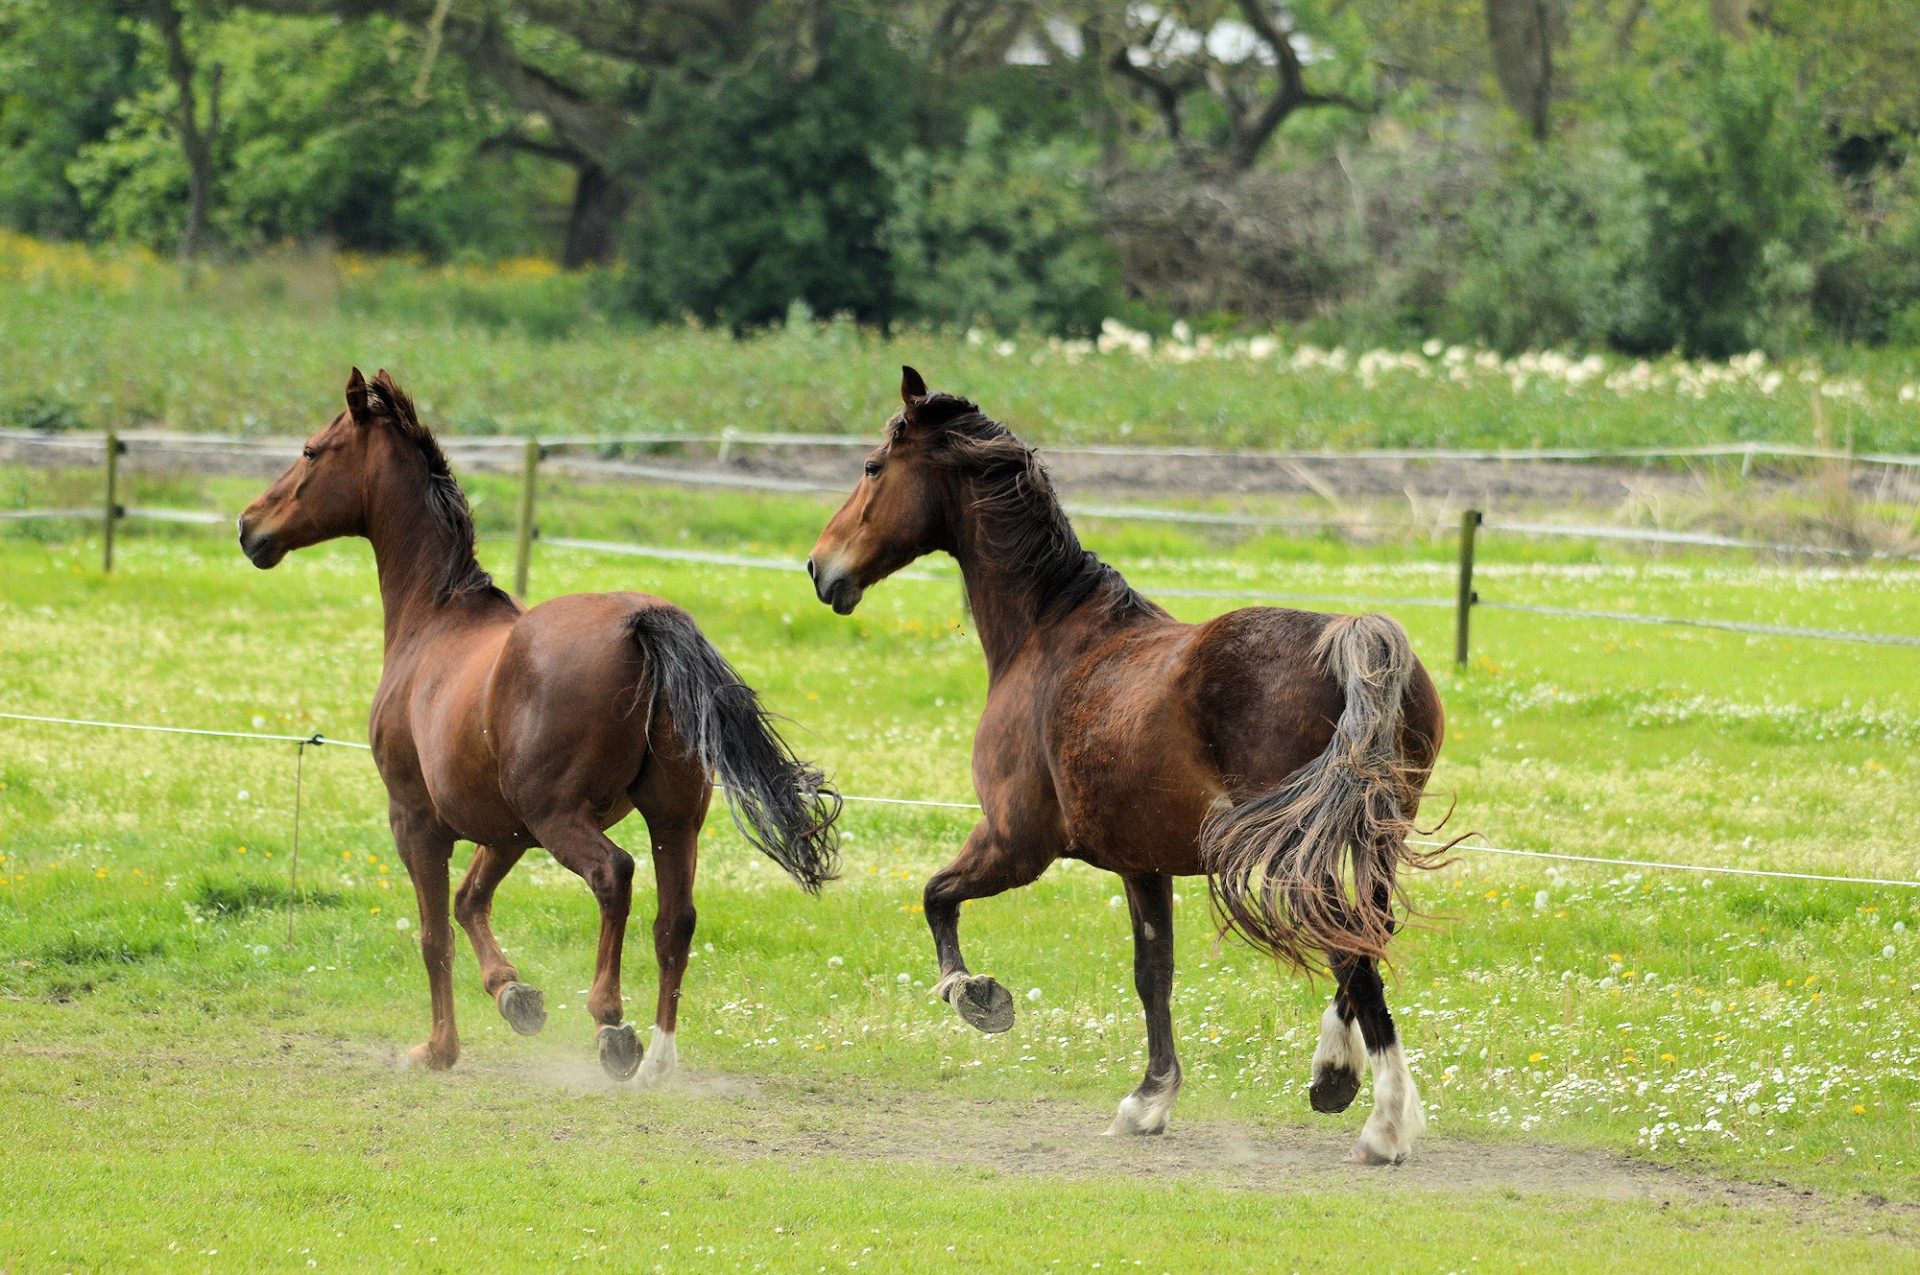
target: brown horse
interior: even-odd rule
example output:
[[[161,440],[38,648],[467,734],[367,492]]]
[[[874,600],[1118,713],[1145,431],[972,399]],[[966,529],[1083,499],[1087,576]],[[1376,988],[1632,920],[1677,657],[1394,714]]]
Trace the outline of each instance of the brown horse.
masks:
[[[928,882],[923,901],[939,959],[938,993],[977,1029],[1005,1032],[1014,1020],[1012,997],[992,979],[969,974],[958,943],[959,904],[1033,882],[1056,858],[1076,858],[1121,875],[1129,902],[1150,1055],[1143,1083],[1121,1103],[1109,1133],[1161,1133],[1182,1080],[1171,1020],[1173,876],[1206,874],[1222,920],[1258,949],[1307,972],[1324,956],[1338,983],[1314,1058],[1310,1102],[1319,1111],[1343,1111],[1357,1094],[1362,1054],[1373,1066],[1375,1104],[1353,1156],[1367,1163],[1401,1162],[1425,1124],[1421,1104],[1396,1036],[1377,966],[1394,928],[1401,867],[1435,865],[1405,841],[1444,731],[1441,700],[1392,619],[1249,607],[1194,626],[1176,621],[1080,544],[1032,451],[966,399],[928,392],[919,374],[904,369],[903,402],[854,491],[823,532],[807,564],[820,600],[848,615],[871,585],[929,552],[956,558],[988,664],[989,690],[974,742],[973,777],[984,814],[957,858]]]
[[[587,1003],[604,1068],[622,1081],[646,1066],[645,1082],[658,1083],[674,1071],[676,1012],[696,918],[692,897],[699,835],[717,770],[742,833],[812,893],[836,873],[838,800],[816,769],[791,755],[756,697],[683,611],[649,594],[611,593],[559,597],[528,610],[495,586],[474,557],[474,528],[467,503],[436,440],[417,418],[411,401],[383,370],[369,386],[355,368],[346,387],[346,409],[307,442],[300,457],[239,519],[240,546],[256,567],[271,568],[292,550],[346,535],[365,536],[373,544],[385,617],[385,662],[370,716],[374,759],[388,791],[391,829],[416,891],[434,1022],[429,1040],[409,1053],[410,1062],[444,1070],[457,1060],[447,868],[456,838],[475,842],[475,855],[452,904],[500,1012],[521,1035],[538,1032],[546,1020],[542,993],[522,982],[491,933],[490,912],[495,889],[529,848],[543,847],[588,883],[602,914],[596,975]],[[619,978],[635,860],[604,832],[637,808],[649,829],[658,895],[653,934],[660,977],[652,1048],[645,1051],[624,1016]]]

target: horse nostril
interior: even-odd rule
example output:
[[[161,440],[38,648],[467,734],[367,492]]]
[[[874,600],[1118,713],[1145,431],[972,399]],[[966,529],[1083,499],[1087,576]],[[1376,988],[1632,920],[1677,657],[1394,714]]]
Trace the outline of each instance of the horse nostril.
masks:
[[[809,556],[806,563],[806,569],[810,579],[817,582],[818,578],[818,571],[816,563],[813,557]]]

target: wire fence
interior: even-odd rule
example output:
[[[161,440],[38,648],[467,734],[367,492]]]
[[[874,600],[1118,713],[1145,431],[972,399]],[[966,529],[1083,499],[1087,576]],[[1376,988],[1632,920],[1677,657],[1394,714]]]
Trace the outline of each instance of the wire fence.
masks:
[[[1637,858],[1633,859],[1416,839],[1410,844],[1473,853],[1604,866],[1610,868],[1638,868],[1696,873],[1712,876],[1725,875],[1865,886],[1920,888],[1920,879],[1875,878],[1700,864]],[[130,723],[0,711],[0,720],[78,727],[295,744],[297,748],[294,798],[293,887],[297,892],[300,767],[306,747],[331,746],[371,751],[371,744],[332,739],[317,731],[306,736]],[[978,803],[867,795],[842,794],[843,801],[850,803],[971,812],[982,810]]]
[[[1776,542],[1690,531],[1518,521],[1488,522],[1476,510],[1468,510],[1460,528],[1460,575],[1455,600],[1456,664],[1468,663],[1472,609],[1601,622],[1698,628],[1763,636],[1907,648],[1920,647],[1920,636],[1480,599],[1472,584],[1477,532],[1759,551],[1832,560],[1916,562],[1920,553]],[[1548,460],[1576,461],[1722,456],[1861,460],[1879,464],[1920,466],[1920,458],[1764,444],[1741,444],[1665,449],[1412,450],[1239,452],[1192,448],[1141,448],[1107,445],[1071,445],[1066,449],[1101,455],[1232,458],[1394,460]],[[0,431],[0,441],[25,439],[65,448],[97,448],[105,460],[106,481],[101,509],[7,510],[0,518],[11,520],[101,518],[104,533],[103,564],[111,570],[114,524],[124,519],[211,525],[225,523],[228,516],[212,511],[119,506],[115,460],[132,442],[147,446],[251,453],[292,447],[289,440],[248,440],[147,431],[121,436],[45,436],[28,431]],[[662,434],[564,437],[556,440],[450,437],[449,447],[485,451],[518,448],[524,456],[514,572],[515,591],[526,596],[535,527],[535,488],[540,460],[550,448],[679,443],[715,444],[723,458],[734,445],[851,446],[869,441],[848,436],[722,432],[715,434]],[[1068,512],[1079,517],[1140,522],[1324,532],[1334,530],[1412,533],[1415,527],[1347,519],[1309,519],[1149,506],[1066,502]],[[728,471],[695,470],[633,461],[568,459],[555,464],[574,472],[673,484],[797,493],[837,492],[841,489],[801,479]],[[1450,606],[1448,599],[1374,596],[1333,592],[1174,588],[1154,590],[1170,597],[1349,603],[1366,606]],[[734,555],[556,536],[542,543],[593,551],[740,567],[797,570],[800,565]],[[941,578],[907,571],[907,578]]]

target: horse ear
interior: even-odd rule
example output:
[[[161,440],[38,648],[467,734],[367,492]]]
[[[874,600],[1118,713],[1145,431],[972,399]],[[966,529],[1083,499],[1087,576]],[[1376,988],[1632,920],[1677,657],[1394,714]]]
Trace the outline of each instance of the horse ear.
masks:
[[[901,389],[902,399],[910,414],[918,399],[924,399],[929,392],[921,374],[911,366],[903,366]]]
[[[369,400],[369,392],[367,384],[360,369],[356,365],[351,371],[345,390],[345,397],[349,413],[356,422],[364,424],[371,420],[372,416]]]

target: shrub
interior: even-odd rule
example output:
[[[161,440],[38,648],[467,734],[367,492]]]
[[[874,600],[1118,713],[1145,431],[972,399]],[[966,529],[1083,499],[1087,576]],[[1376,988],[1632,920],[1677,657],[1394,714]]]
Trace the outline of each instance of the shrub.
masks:
[[[979,323],[1005,333],[1028,326],[1063,335],[1091,335],[1115,306],[1118,282],[1113,252],[1101,237],[1084,176],[1087,158],[1065,140],[1039,144],[1008,134],[992,112],[975,113],[962,149],[939,155],[915,148],[879,162],[892,184],[893,207],[882,238],[889,252],[898,312],[904,317],[957,328]]]

